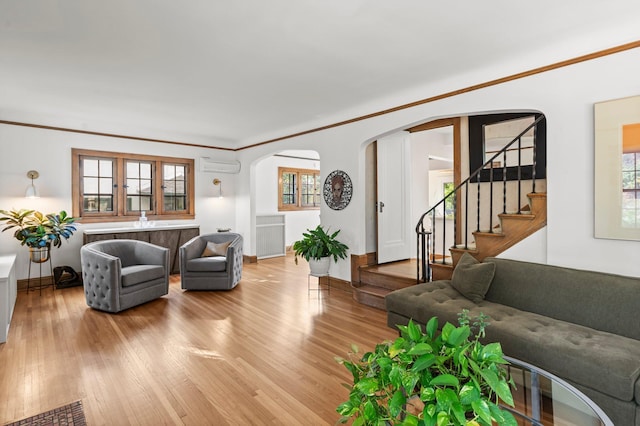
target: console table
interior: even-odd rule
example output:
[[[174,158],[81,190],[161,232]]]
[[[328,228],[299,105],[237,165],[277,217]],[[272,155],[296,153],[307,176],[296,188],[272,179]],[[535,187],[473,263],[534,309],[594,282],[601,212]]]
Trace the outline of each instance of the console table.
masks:
[[[199,235],[199,225],[188,224],[186,225],[168,225],[143,228],[126,227],[120,228],[88,229],[84,230],[83,235],[83,243],[85,244],[90,242],[113,239],[130,239],[143,241],[170,249],[170,256],[171,274],[178,274],[180,271],[179,266],[179,247],[194,237]]]
[[[0,256],[0,343],[6,342],[8,334],[10,323],[12,317],[17,295],[17,282],[15,272],[15,263],[16,255]]]

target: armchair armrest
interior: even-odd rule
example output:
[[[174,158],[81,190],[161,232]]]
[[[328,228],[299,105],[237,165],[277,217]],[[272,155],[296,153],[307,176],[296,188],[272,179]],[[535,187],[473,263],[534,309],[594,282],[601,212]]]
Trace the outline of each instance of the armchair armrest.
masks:
[[[87,304],[92,307],[105,310],[119,310],[119,291],[121,284],[120,280],[121,272],[121,262],[119,258],[114,256],[85,247],[81,247],[81,256],[83,283]]]

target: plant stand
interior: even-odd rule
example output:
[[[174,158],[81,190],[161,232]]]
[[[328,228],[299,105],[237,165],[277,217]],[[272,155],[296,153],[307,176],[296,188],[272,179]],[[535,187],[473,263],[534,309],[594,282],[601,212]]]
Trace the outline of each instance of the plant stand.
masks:
[[[308,276],[308,292],[309,292],[313,291],[311,290],[318,291],[326,290],[320,286],[320,279],[323,277],[327,277],[327,293],[330,293],[330,276],[328,273],[324,274],[309,273]],[[312,276],[318,278],[318,282],[317,287],[313,288],[311,287],[310,283],[310,279]]]
[[[30,289],[38,289],[41,296],[42,292],[42,288],[52,285],[55,291],[55,284],[53,281],[53,272],[50,247],[46,247],[41,249],[36,249],[30,248],[29,265],[28,274],[27,289],[27,293],[29,293]],[[30,287],[31,277],[31,267],[33,263],[39,264],[39,276],[38,278],[39,282],[38,286]],[[48,284],[43,285],[42,280],[42,264],[49,262],[50,271],[50,275],[52,282]]]

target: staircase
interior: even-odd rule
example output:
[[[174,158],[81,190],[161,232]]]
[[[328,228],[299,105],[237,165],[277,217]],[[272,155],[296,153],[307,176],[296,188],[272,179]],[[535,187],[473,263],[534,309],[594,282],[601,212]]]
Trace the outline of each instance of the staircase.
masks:
[[[545,118],[541,114],[535,122],[521,133],[422,216],[416,228],[418,238],[417,261],[404,261],[404,268],[382,265],[360,266],[356,276],[352,277],[353,298],[358,302],[384,310],[384,296],[392,291],[431,280],[450,279],[454,268],[465,251],[481,261],[487,257],[496,256],[546,226],[547,217],[547,201],[546,192],[536,192],[536,158],[534,154],[529,176],[523,177],[523,170],[527,168],[521,164],[521,154],[517,154],[518,162],[516,167],[507,167],[507,151],[520,151],[522,137]],[[454,207],[454,247],[444,248],[445,234],[444,220],[441,231],[436,228],[436,210],[444,212],[445,204],[452,202]],[[442,241],[442,250],[436,254],[436,234]],[[495,205],[501,205],[502,213],[494,214]],[[502,164],[501,168],[493,169],[495,163]],[[528,188],[525,197],[525,193],[523,186]],[[498,180],[494,181],[494,176],[499,176]],[[469,220],[469,215],[476,216]],[[534,153],[536,149],[534,137]]]
[[[498,215],[501,223],[492,232],[484,231],[476,231],[472,233],[476,243],[468,245],[466,249],[460,245],[450,248],[452,262],[431,262],[432,280],[445,279],[450,279],[455,266],[465,251],[480,261],[487,257],[496,256],[546,226],[547,214],[547,200],[546,193],[531,193],[527,194],[529,201],[528,209],[523,208],[521,213],[502,213]]]

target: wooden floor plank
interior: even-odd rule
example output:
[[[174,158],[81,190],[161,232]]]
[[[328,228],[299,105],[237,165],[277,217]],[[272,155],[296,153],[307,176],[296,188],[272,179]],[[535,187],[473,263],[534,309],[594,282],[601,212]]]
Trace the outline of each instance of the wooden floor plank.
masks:
[[[334,425],[339,416],[334,409],[349,396],[342,384],[351,380],[348,371],[334,361],[335,356],[345,356],[353,343],[370,350],[380,341],[393,338],[398,334],[386,326],[386,312],[355,303],[350,294],[339,290],[307,292],[307,265],[295,265],[292,256],[264,260],[244,266],[242,280],[236,290],[220,292],[183,292],[177,275],[172,277],[169,295],[157,300],[115,315],[87,308],[81,286],[60,290],[44,289],[41,296],[36,292],[19,292],[7,343],[0,344],[0,423],[10,422],[81,399],[89,425],[224,425],[254,424],[295,425]]]

